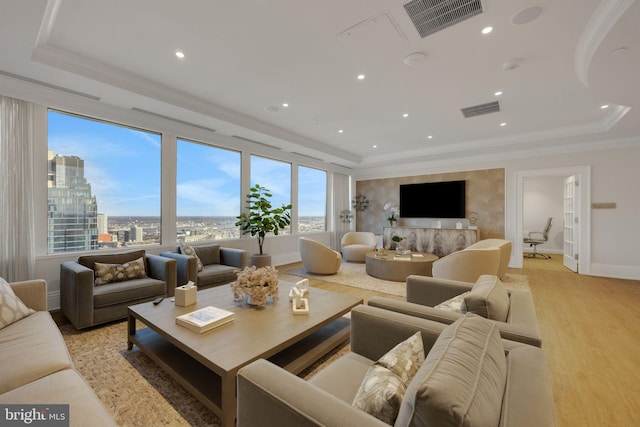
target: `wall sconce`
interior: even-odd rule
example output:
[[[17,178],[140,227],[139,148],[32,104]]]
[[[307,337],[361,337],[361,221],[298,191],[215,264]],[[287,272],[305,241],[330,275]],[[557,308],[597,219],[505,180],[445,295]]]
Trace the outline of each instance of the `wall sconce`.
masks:
[[[352,202],[352,206],[357,210],[355,211],[363,211],[367,209],[369,204],[369,202],[366,196],[360,195],[356,195]]]
[[[345,209],[340,212],[340,217],[343,223],[351,223],[353,216],[353,215],[349,209]]]

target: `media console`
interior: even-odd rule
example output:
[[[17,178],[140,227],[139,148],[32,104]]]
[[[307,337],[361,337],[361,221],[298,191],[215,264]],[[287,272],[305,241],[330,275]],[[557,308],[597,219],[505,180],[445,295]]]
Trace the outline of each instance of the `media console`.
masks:
[[[413,227],[384,227],[383,232],[383,247],[386,249],[395,249],[397,243],[391,239],[395,236],[403,237],[407,249],[416,252],[431,253],[442,257],[449,254],[463,249],[480,240],[480,233],[478,229],[435,228]]]

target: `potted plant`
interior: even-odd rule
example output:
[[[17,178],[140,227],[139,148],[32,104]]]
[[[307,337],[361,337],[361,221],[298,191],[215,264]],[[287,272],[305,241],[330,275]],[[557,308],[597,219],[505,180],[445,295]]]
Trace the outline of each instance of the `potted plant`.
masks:
[[[291,223],[291,204],[282,206],[277,208],[273,208],[270,200],[272,195],[268,189],[256,183],[250,190],[246,197],[246,206],[248,213],[244,212],[237,218],[238,220],[235,225],[240,227],[240,232],[244,235],[249,234],[258,238],[259,254],[252,255],[252,264],[259,267],[271,264],[270,255],[263,254],[263,246],[265,237],[269,233],[276,235]]]

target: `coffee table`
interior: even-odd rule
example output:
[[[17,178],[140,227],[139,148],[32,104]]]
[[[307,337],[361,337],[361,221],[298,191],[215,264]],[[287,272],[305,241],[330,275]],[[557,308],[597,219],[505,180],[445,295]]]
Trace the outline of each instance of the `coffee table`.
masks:
[[[197,304],[185,307],[178,307],[168,298],[155,306],[151,302],[130,306],[128,310],[128,350],[137,346],[199,400],[221,418],[222,427],[234,427],[236,412],[236,376],[239,369],[257,359],[265,358],[293,373],[297,374],[346,340],[350,333],[350,321],[342,316],[364,300],[356,297],[315,288],[309,288],[310,313],[305,315],[293,315],[287,294],[294,283],[279,281],[279,300],[273,304],[270,300],[264,308],[257,308],[233,302],[232,292],[229,286],[221,286],[197,292]],[[234,312],[234,320],[204,333],[198,333],[176,324],[176,316],[210,305]],[[138,328],[137,321],[143,323],[146,327]]]
[[[365,255],[366,271],[368,275],[385,280],[404,282],[407,276],[414,274],[419,275],[432,276],[432,263],[440,257],[427,253],[412,252],[405,255],[396,255],[395,252],[390,251],[385,253],[377,252],[370,252]]]

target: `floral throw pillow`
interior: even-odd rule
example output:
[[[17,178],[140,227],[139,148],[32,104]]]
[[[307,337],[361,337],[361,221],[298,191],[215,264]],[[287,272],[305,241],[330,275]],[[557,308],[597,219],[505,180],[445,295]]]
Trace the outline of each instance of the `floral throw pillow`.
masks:
[[[197,266],[197,271],[202,271],[203,269],[203,264],[192,246],[187,245],[183,243],[179,243],[181,253],[186,255],[193,256],[196,258]]]
[[[147,277],[145,267],[144,260],[142,257],[124,264],[119,264],[95,263],[95,285],[98,286],[111,283],[143,278]]]
[[[434,308],[439,309],[450,311],[462,314],[465,314],[467,311],[464,299],[471,292],[469,291],[462,294],[458,295],[435,306]]]
[[[396,346],[384,355],[368,370],[352,403],[353,406],[364,411],[389,424],[393,425],[397,416],[407,387],[424,362],[425,358],[423,343],[420,332],[416,333]]]
[[[17,321],[34,313],[35,311],[29,308],[16,296],[11,287],[3,278],[0,278],[0,329],[2,329]]]

